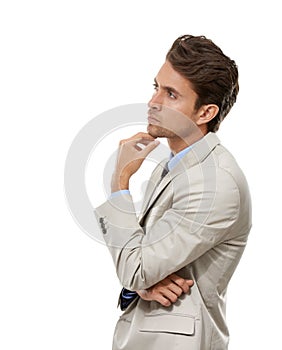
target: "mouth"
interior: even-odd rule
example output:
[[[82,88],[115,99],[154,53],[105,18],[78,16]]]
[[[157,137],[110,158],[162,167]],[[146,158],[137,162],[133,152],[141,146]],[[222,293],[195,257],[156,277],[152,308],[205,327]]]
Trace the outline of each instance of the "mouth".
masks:
[[[153,116],[149,114],[148,117],[148,123],[151,124],[158,124],[161,122]]]

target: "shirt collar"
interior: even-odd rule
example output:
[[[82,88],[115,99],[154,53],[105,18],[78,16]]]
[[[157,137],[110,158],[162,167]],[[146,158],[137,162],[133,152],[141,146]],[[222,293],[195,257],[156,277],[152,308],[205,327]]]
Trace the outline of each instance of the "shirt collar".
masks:
[[[170,160],[168,162],[168,168],[170,172],[179,162],[193,147],[198,141],[196,142],[182,150],[176,154],[175,155],[171,152],[170,156]]]

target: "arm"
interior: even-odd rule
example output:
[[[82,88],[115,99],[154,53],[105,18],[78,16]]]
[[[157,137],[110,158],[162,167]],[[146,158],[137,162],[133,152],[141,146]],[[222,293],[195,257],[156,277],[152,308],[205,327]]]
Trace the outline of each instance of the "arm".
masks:
[[[107,228],[104,237],[115,264],[118,277],[124,287],[130,290],[136,290],[147,289],[164,279],[169,275],[189,264],[222,241],[227,239],[233,224],[237,219],[240,201],[238,189],[232,177],[223,170],[215,168],[214,164],[206,163],[189,169],[189,176],[185,172],[172,179],[173,194],[172,207],[165,211],[161,217],[147,230],[145,235],[143,229],[138,222],[131,196],[127,194],[113,198],[98,208],[95,213],[98,220],[102,218]],[[122,181],[126,179],[123,183],[127,183],[130,177],[127,172],[119,169],[125,169],[118,160],[117,169],[114,182],[122,185]],[[126,165],[124,153],[120,157]],[[162,232],[162,238],[156,241],[155,237],[159,237]],[[134,142],[130,142],[131,148]],[[119,183],[118,179],[124,179]]]

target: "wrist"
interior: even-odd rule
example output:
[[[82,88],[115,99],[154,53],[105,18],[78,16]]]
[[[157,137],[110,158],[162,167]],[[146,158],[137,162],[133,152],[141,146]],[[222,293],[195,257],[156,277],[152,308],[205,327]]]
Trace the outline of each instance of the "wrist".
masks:
[[[111,186],[111,191],[112,193],[115,192],[122,190],[129,190],[129,177],[125,175],[113,174]]]

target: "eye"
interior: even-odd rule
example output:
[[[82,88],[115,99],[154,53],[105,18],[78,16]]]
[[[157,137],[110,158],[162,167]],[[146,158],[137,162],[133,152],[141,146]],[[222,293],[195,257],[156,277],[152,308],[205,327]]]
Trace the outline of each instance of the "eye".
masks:
[[[168,90],[167,92],[169,97],[172,99],[176,99],[176,96],[172,91]]]

